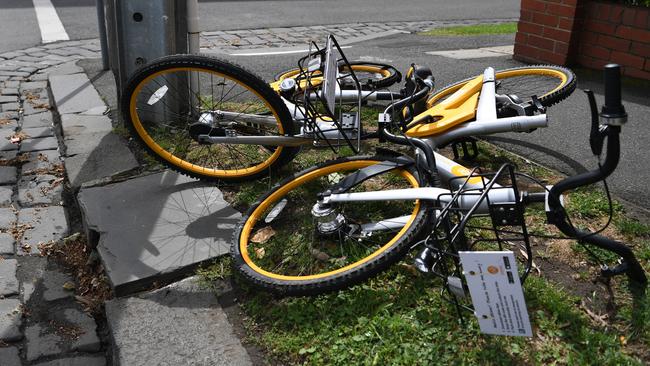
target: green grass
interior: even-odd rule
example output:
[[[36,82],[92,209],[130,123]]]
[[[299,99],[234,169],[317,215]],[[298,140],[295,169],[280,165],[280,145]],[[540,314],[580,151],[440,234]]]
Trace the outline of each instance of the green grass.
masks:
[[[517,22],[511,22],[509,23],[483,24],[463,26],[459,26],[436,28],[418,34],[430,36],[464,36],[483,35],[506,34],[516,33],[517,29]]]

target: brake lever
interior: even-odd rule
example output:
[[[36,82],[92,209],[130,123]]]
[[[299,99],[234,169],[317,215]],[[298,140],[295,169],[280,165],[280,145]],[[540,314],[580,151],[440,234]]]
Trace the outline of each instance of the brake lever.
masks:
[[[582,91],[584,91],[587,95],[590,106],[591,116],[591,128],[589,140],[592,153],[598,157],[602,152],[604,140],[604,137],[600,130],[600,125],[598,108],[593,91],[586,89]]]

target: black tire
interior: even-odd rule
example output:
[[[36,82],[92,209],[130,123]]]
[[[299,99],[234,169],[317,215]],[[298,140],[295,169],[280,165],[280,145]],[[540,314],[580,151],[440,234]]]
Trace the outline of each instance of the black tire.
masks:
[[[564,67],[552,65],[533,65],[494,71],[498,81],[502,80],[502,82],[497,92],[501,94],[505,93],[510,94],[509,91],[518,96],[525,102],[530,101],[533,94],[537,95],[540,102],[544,107],[549,107],[560,102],[570,96],[575,89],[577,84],[577,79],[574,73],[569,69]],[[503,80],[511,79],[512,83],[523,84],[526,82],[519,79],[515,82],[514,78],[502,78],[498,77],[512,71],[527,73],[525,72],[529,70],[529,74],[522,77],[535,78],[539,78],[544,70],[549,70],[549,72],[555,75],[563,75],[566,79],[557,84],[554,88],[550,89],[546,85],[539,87],[539,90],[534,90],[531,87],[530,90],[538,93],[530,93],[523,95],[517,90],[503,90],[508,87],[504,84]],[[446,96],[459,88],[463,85],[476,77],[472,77],[451,84],[432,94],[429,98],[429,105],[433,100],[436,104]],[[548,84],[553,85],[553,79]],[[538,91],[543,90],[543,92]]]
[[[121,112],[125,123],[132,135],[149,153],[166,166],[185,175],[205,180],[239,181],[248,180],[267,175],[290,161],[297,154],[298,148],[285,146],[269,147],[252,145],[216,144],[198,143],[197,136],[208,134],[223,136],[226,124],[239,134],[292,135],[296,132],[290,113],[281,99],[263,80],[237,65],[211,57],[196,55],[174,55],[160,58],[138,70],[128,81],[121,97]],[[240,122],[242,116],[264,116],[268,123]],[[198,91],[189,88],[189,78],[197,81],[193,85]],[[208,112],[218,110],[222,114]],[[222,112],[229,113],[225,118]]]
[[[367,203],[337,207],[351,223],[362,224],[361,217],[376,222],[382,219],[403,217],[404,225],[393,229],[397,234],[387,230],[375,231],[371,237],[353,237],[341,232],[330,236],[319,236],[310,210],[317,199],[316,194],[325,186],[331,185],[332,176],[342,178],[341,172],[347,172],[382,161],[394,161],[394,157],[374,156],[360,156],[343,158],[324,163],[295,174],[278,184],[252,205],[235,230],[231,251],[234,269],[252,284],[265,290],[282,295],[297,296],[321,294],[349,287],[377,274],[403,258],[425,225],[429,212],[427,202],[391,201],[390,206],[383,202]],[[417,172],[413,166],[407,166],[373,178],[357,186],[361,191],[363,185],[372,190],[382,190],[375,185],[419,186]],[[264,216],[286,197],[290,197],[279,216],[267,224]],[[267,225],[275,235],[265,242],[253,243],[256,235],[262,232],[260,227],[268,231]],[[314,268],[323,272],[314,274],[306,271]],[[356,257],[354,251],[361,251]]]
[[[350,65],[355,73],[364,74],[369,73],[369,75],[375,74],[374,76],[366,77],[362,77],[358,76],[362,85],[373,90],[387,88],[401,81],[402,74],[393,66],[387,64],[359,61],[351,61]],[[296,75],[300,71],[297,67],[292,69],[286,70],[275,75],[274,80],[277,81],[283,80],[284,78]],[[378,72],[372,72],[367,69],[376,69]]]

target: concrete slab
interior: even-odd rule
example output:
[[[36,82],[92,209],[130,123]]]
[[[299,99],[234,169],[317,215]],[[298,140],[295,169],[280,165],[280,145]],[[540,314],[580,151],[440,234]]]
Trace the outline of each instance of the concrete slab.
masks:
[[[73,188],[78,188],[84,183],[107,177],[110,177],[130,171],[139,167],[138,163],[134,156],[122,138],[112,133],[108,133],[95,145],[93,150],[87,153],[79,154],[66,158],[64,162],[69,181]],[[74,141],[70,141],[67,147],[77,152],[82,151],[84,142],[82,138]]]
[[[141,296],[111,300],[106,303],[106,313],[113,340],[113,362],[117,365],[181,365],[252,365],[252,360],[235,335],[226,315],[217,300],[214,293],[199,287],[194,277]]]
[[[18,341],[23,338],[23,334],[20,329],[22,322],[22,314],[20,301],[16,299],[0,299],[0,341],[11,342]]]
[[[61,123],[64,136],[80,135],[90,133],[102,133],[100,132],[108,133],[112,131],[111,119],[104,115],[87,115],[67,114],[61,116]],[[102,107],[104,110],[106,107]]]
[[[212,185],[188,178],[172,172],[163,172],[101,187],[82,188],[77,196],[86,228],[99,234],[98,249],[108,276],[118,296],[144,289],[155,283],[172,280],[192,271],[203,261],[228,253],[232,232],[241,215],[224,201],[221,192]]]
[[[49,77],[50,85],[55,104],[58,110],[59,114],[75,113],[84,112],[91,109],[104,106],[104,102],[101,99],[88,78],[84,73],[68,75],[52,75]]]

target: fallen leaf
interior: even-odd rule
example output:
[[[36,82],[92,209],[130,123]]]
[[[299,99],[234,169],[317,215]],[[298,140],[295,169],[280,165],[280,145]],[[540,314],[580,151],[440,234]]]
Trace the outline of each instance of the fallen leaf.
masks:
[[[255,251],[255,253],[258,259],[262,259],[265,255],[265,250],[262,246],[262,248],[257,248]]]
[[[329,260],[330,256],[326,253],[323,252],[316,249],[312,249],[311,252],[314,258],[321,261],[325,261]]]
[[[69,282],[65,282],[62,287],[63,287],[63,289],[68,291],[72,291],[74,290],[76,286],[75,287],[74,283],[67,281]]]
[[[251,238],[251,242],[256,243],[264,243],[269,240],[269,239],[275,235],[275,232],[272,227],[268,226],[265,227],[257,231]]]

